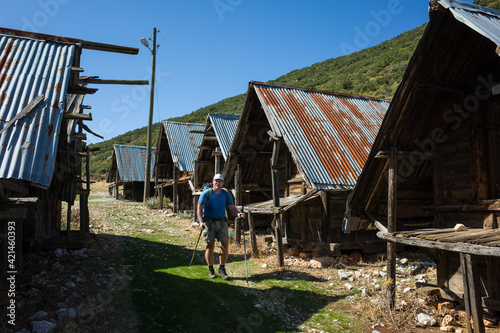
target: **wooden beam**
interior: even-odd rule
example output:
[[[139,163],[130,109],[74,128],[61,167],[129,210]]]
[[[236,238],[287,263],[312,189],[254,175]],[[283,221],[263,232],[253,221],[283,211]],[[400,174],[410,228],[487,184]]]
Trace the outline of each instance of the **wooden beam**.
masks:
[[[70,85],[69,87],[68,85],[67,92],[69,94],[79,94],[83,95],[88,94],[93,94],[99,90],[94,88],[89,88],[77,85]]]
[[[382,183],[386,183],[384,181],[387,168],[388,168],[388,160],[385,162],[381,172],[380,173],[377,181],[374,187],[371,192],[367,202],[365,206],[365,210],[368,210],[374,197],[378,190],[379,186],[381,186]]]
[[[92,113],[86,114],[66,112],[63,114],[63,118],[66,119],[87,120],[92,121]]]
[[[38,201],[38,197],[26,197],[14,198],[10,197],[12,198],[8,198],[4,201],[0,201],[0,209],[14,208],[18,208],[31,206],[35,205]]]
[[[129,80],[109,79],[105,79],[91,78],[87,80],[87,83],[92,84],[108,84],[127,85],[149,85],[149,81],[147,80]]]
[[[71,67],[71,71],[76,72],[84,72],[84,69],[79,67],[73,67],[75,66]]]
[[[427,211],[452,212],[457,211],[465,212],[484,211],[500,211],[500,202],[493,203],[476,204],[460,205],[450,205],[428,206],[423,207],[420,209]]]
[[[364,210],[363,215],[381,231],[385,233],[388,233],[388,228],[386,227],[380,222],[374,218],[371,214]]]
[[[272,156],[272,152],[264,151],[243,151],[239,152],[229,152],[228,156],[243,155],[256,155],[261,156],[268,157]]]
[[[380,231],[379,231],[376,236],[387,241],[408,245],[427,248],[443,250],[458,253],[466,253],[485,256],[495,256],[500,257],[500,247],[488,246],[465,243],[456,243],[435,241],[411,237],[396,236],[390,233],[385,233]]]
[[[408,158],[410,157],[418,159],[425,159],[427,160],[436,158],[435,154],[429,153],[424,153],[420,151],[398,151],[397,154],[397,158],[400,159]],[[374,158],[383,159],[389,159],[391,155],[391,151],[379,151],[375,156]]]
[[[108,52],[112,52],[126,54],[134,55],[139,53],[139,49],[138,48],[128,47],[117,45],[88,41],[81,41],[81,47],[84,49],[89,49]]]
[[[7,123],[1,130],[0,128],[0,134],[1,134],[5,131],[17,121],[21,119],[26,116],[41,105],[43,103],[45,96],[43,95],[38,95],[27,105],[17,114],[9,121]]]
[[[74,133],[73,136],[74,139],[78,139],[85,140],[87,139],[87,135],[84,133]]]
[[[463,100],[465,96],[465,92],[462,90],[450,87],[441,86],[432,84],[417,83],[416,88],[414,88],[415,92],[425,94],[431,96],[436,96],[447,95],[454,99],[459,100]]]
[[[81,125],[84,130],[93,135],[102,139],[104,139],[104,137],[96,133],[91,130],[90,129],[89,127],[82,122]],[[93,148],[90,149],[96,149],[94,148],[100,149],[97,147]],[[90,150],[93,151],[95,150]]]

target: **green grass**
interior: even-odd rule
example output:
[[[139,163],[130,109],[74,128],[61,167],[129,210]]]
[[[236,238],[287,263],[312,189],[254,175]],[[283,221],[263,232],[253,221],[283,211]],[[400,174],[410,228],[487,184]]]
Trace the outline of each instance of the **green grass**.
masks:
[[[113,297],[114,318],[127,322],[127,308],[137,319],[137,325],[129,332],[301,332],[313,327],[328,332],[359,332],[368,326],[348,311],[345,291],[335,292],[333,288],[324,288],[332,282],[304,273],[286,270],[259,270],[259,265],[248,256],[249,283],[245,277],[245,261],[242,249],[230,254],[226,268],[232,280],[210,279],[203,255],[204,245],[201,239],[192,266],[188,266],[199,234],[196,229],[189,228],[190,220],[174,217],[169,218],[138,203],[126,202],[110,199],[110,202],[90,202],[92,220],[102,227],[100,237],[111,238],[110,242],[119,254],[111,258],[117,271],[126,276],[127,285]],[[219,268],[216,254],[215,269]]]

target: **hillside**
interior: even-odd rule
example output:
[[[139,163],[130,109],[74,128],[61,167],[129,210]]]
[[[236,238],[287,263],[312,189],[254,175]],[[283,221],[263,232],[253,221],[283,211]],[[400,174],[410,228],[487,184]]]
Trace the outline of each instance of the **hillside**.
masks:
[[[344,56],[323,61],[304,68],[295,70],[269,82],[277,84],[317,89],[382,98],[391,98],[395,91],[402,77],[408,62],[425,28],[426,24],[373,47]],[[147,145],[147,127],[143,127],[91,146],[99,147],[100,151],[93,154],[91,158],[91,177],[96,180],[105,179],[110,163],[114,144]],[[242,94],[227,98],[219,102],[199,109],[187,115],[168,119],[173,121],[199,123],[205,123],[207,113],[241,113],[245,98],[245,91]],[[156,145],[160,124],[156,123],[153,127],[153,145]],[[258,80],[258,78],[248,78],[251,79]]]

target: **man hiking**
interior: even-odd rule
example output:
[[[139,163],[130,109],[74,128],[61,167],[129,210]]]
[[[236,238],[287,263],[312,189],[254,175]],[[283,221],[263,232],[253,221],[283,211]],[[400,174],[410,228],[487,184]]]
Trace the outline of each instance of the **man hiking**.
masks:
[[[213,267],[214,259],[215,239],[219,241],[221,252],[219,256],[219,265],[218,275],[225,280],[229,278],[225,269],[225,265],[229,252],[228,228],[226,216],[226,206],[232,214],[240,218],[244,218],[245,214],[238,211],[234,204],[232,197],[228,191],[222,188],[224,181],[222,174],[217,174],[213,177],[212,184],[212,188],[204,191],[201,195],[198,201],[197,213],[199,218],[199,226],[202,231],[203,236],[206,243],[205,258],[209,268],[209,278],[215,278],[215,272]]]

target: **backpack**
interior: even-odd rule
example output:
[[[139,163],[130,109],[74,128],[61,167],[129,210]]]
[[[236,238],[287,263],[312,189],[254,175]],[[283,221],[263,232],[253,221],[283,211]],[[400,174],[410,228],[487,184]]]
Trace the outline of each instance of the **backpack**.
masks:
[[[209,203],[209,199],[212,193],[213,193],[213,189],[207,185],[202,189],[205,191],[207,187],[210,192],[209,191],[208,196],[206,200],[206,204],[203,206],[206,207]],[[228,197],[229,193],[226,189],[222,188],[221,191],[225,193],[226,199],[226,206],[229,201]]]

